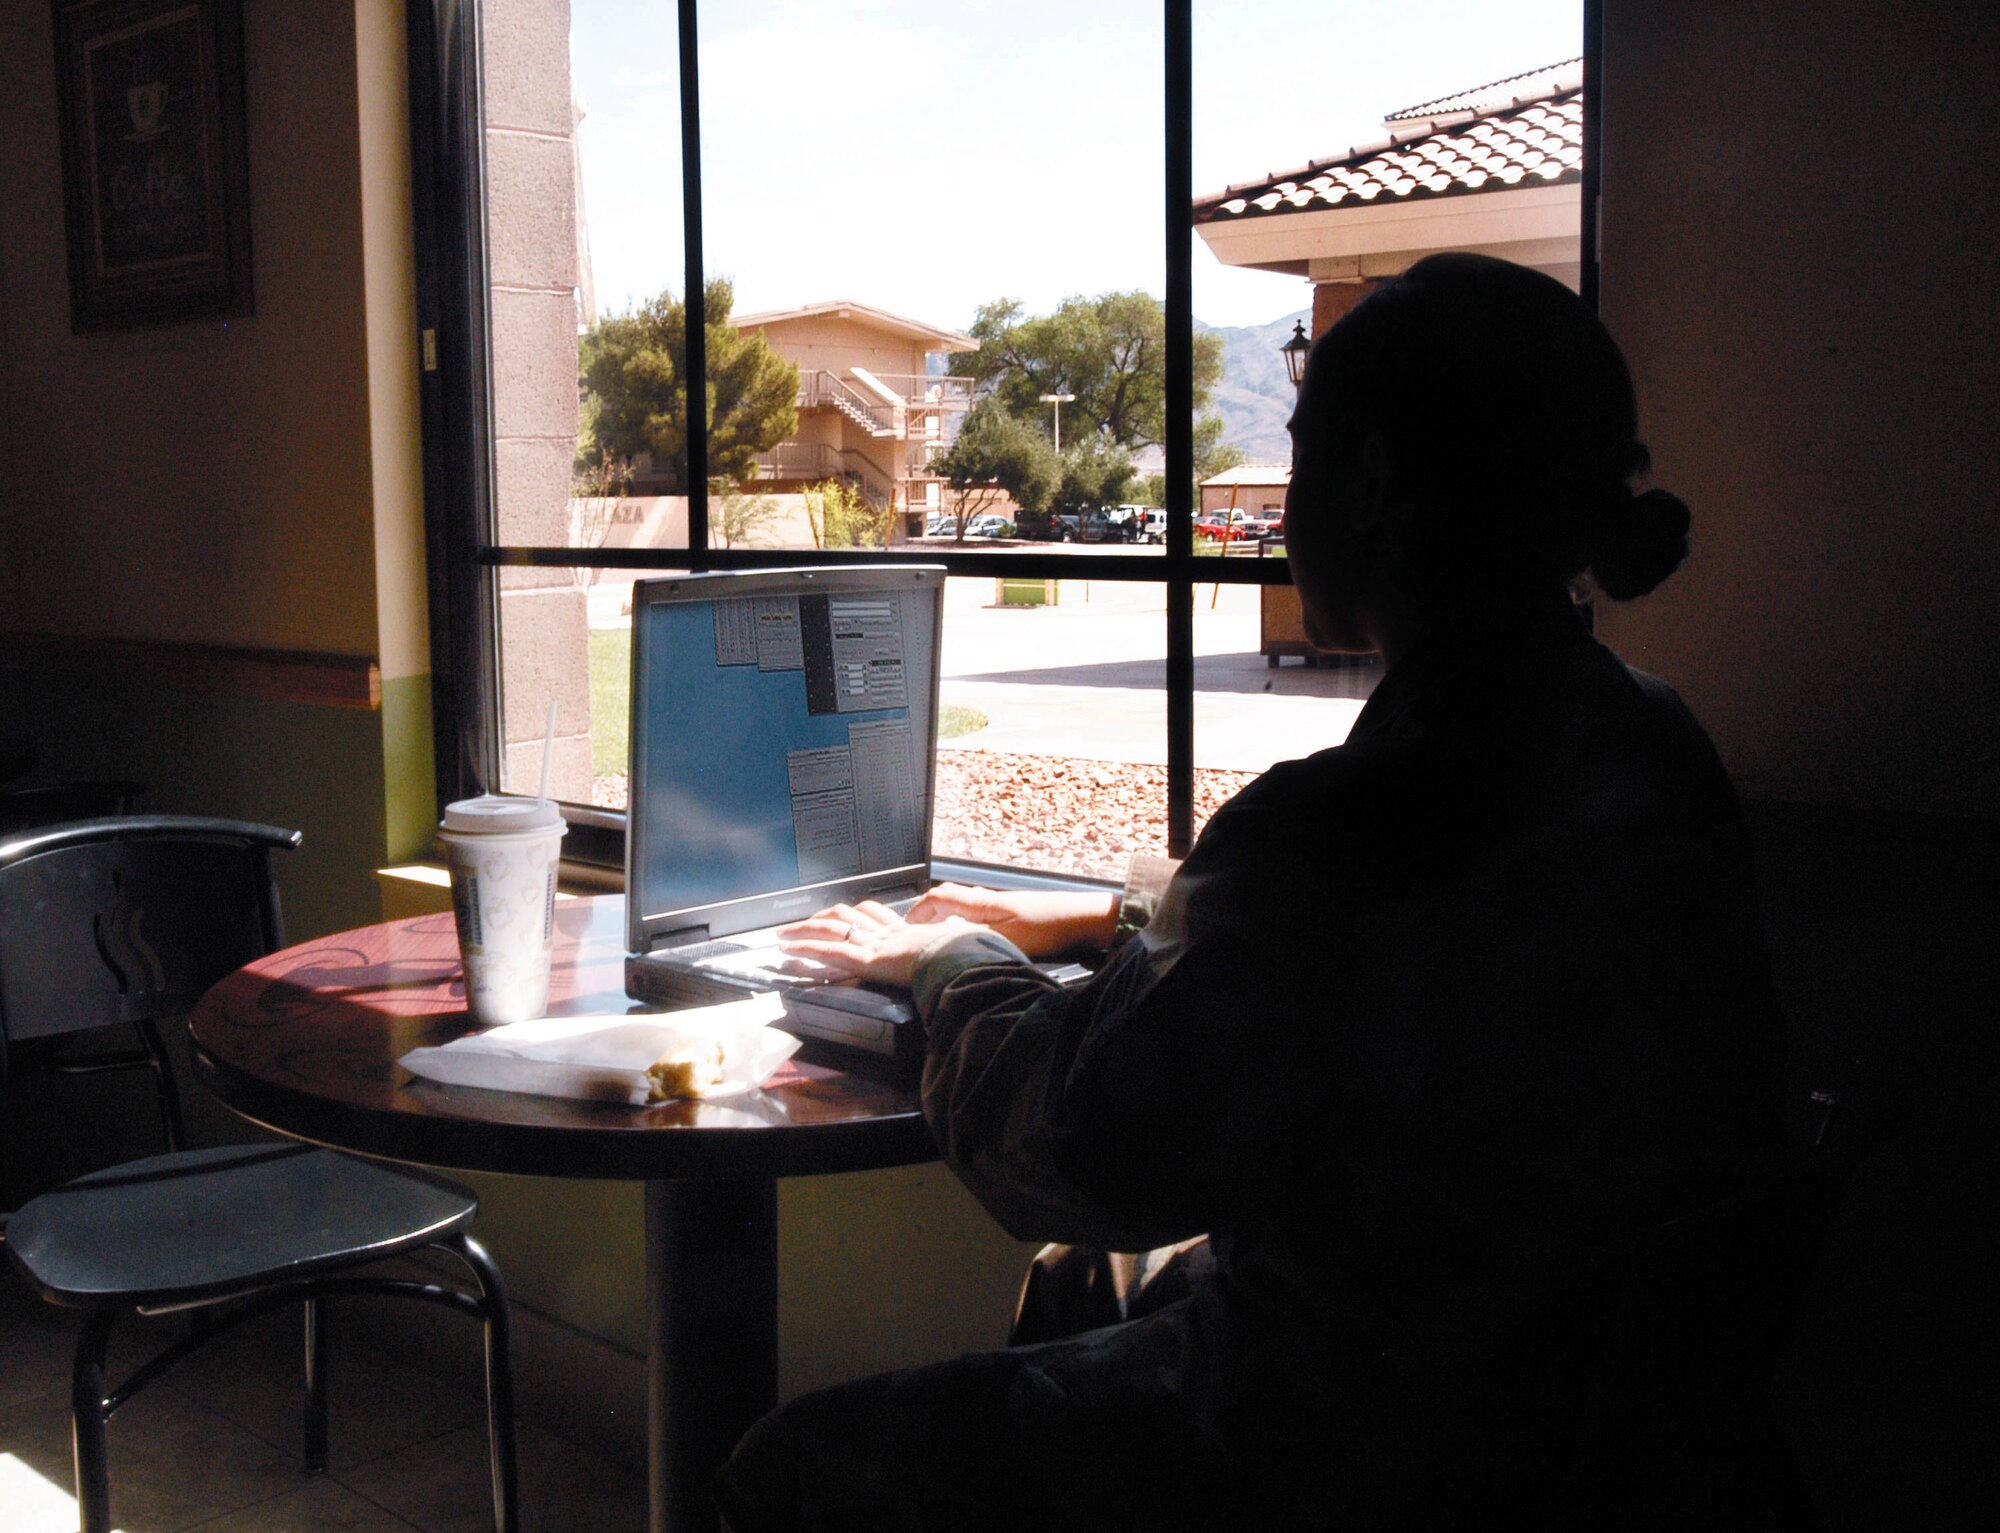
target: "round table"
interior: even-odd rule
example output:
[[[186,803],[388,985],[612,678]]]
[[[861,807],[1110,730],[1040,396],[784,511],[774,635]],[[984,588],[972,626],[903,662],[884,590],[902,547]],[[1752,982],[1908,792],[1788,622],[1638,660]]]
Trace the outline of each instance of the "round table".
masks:
[[[257,1123],[314,1143],[409,1162],[482,1171],[645,1181],[651,1526],[658,1530],[714,1527],[708,1479],[745,1428],[775,1404],[777,1373],[777,1177],[908,1165],[937,1158],[912,1085],[792,1060],[759,1091],[717,1103],[683,1102],[643,1108],[442,1085],[413,1077],[397,1063],[413,1047],[441,1044],[470,1031],[452,916],[443,913],[345,932],[282,950],[227,977],[200,1000],[189,1023],[197,1075],[227,1106]],[[550,1016],[646,1010],[625,995],[623,899],[605,896],[558,902]]]

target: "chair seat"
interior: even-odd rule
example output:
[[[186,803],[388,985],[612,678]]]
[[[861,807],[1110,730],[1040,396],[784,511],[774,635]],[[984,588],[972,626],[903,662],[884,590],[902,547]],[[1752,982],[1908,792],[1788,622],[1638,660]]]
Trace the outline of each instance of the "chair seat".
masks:
[[[190,1151],[139,1160],[81,1178],[32,1200],[13,1215],[6,1234],[8,1255],[46,1301],[70,1307],[169,1306],[212,1299],[368,1262],[426,1246],[467,1225],[477,1211],[475,1195],[453,1183],[301,1145],[252,1145]]]

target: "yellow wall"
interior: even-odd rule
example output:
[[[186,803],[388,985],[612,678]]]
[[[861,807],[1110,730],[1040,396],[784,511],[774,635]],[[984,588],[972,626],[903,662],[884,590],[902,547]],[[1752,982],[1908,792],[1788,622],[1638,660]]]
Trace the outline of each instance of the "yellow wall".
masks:
[[[12,447],[7,478],[10,627],[373,655],[379,649],[374,590],[373,492],[354,3],[319,2],[245,8],[255,315],[122,334],[79,337],[70,334],[50,7],[10,4],[0,57],[5,133],[6,398]]]
[[[0,16],[0,324],[0,394],[5,414],[0,631],[320,654],[381,662],[383,707],[369,711],[40,670],[0,672],[48,777],[104,772],[145,783],[144,807],[265,819],[304,829],[307,843],[281,874],[295,936],[364,919],[377,909],[372,868],[415,849],[430,820],[429,673],[413,345],[401,0],[307,0],[244,7],[244,60],[255,314],[82,338],[71,334],[50,7],[11,2]]]

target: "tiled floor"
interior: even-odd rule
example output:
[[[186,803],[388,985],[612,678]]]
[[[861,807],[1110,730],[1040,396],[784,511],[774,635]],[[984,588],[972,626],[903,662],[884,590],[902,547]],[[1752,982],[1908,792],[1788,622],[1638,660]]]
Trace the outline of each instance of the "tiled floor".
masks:
[[[300,1464],[301,1342],[295,1309],[246,1323],[134,1397],[110,1424],[110,1453],[114,1519],[122,1533],[410,1533],[474,1533],[492,1526],[482,1400],[405,1361],[338,1339],[332,1387],[332,1439],[328,1474],[306,1477]],[[35,1299],[0,1260],[0,1533],[74,1533],[76,1525],[66,1400],[75,1321]],[[528,1533],[618,1533],[645,1526],[645,1486],[630,1473],[523,1421],[519,1426],[521,1526]],[[113,1361],[130,1365],[175,1332],[171,1321],[135,1322],[113,1334]]]

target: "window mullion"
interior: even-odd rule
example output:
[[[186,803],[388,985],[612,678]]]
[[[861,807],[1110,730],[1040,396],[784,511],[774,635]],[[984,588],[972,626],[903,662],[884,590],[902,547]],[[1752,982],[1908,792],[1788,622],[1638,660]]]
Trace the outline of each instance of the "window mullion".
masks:
[[[1165,502],[1167,509],[1167,835],[1169,856],[1184,857],[1193,839],[1193,727],[1192,434],[1193,424],[1191,282],[1192,206],[1191,88],[1191,0],[1167,0],[1164,7],[1165,227]]]
[[[688,500],[688,539],[694,570],[708,569],[708,439],[706,319],[701,168],[698,21],[696,0],[680,0],[678,9],[684,259],[684,355],[682,375],[686,385],[685,477]]]

